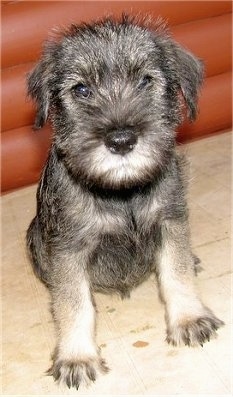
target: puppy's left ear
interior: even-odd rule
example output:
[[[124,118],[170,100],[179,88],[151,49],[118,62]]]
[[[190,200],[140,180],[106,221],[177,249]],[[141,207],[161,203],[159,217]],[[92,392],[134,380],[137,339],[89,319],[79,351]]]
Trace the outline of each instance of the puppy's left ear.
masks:
[[[204,66],[202,61],[197,58],[191,53],[175,43],[173,43],[173,58],[175,65],[175,74],[177,77],[177,81],[183,95],[187,108],[188,113],[188,117],[190,121],[194,121],[196,117],[197,113],[197,109],[198,93],[204,78]]]

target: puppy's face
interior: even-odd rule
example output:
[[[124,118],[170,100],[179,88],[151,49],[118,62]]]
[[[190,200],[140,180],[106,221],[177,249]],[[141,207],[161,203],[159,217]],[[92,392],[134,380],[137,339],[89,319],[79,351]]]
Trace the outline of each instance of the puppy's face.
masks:
[[[201,82],[202,70],[198,60],[175,44],[161,29],[153,32],[126,20],[116,24],[110,20],[87,26],[73,26],[63,35],[59,41],[48,44],[42,59],[29,78],[29,92],[38,102],[37,128],[42,126],[49,114],[55,129],[54,145],[72,174],[88,182],[111,188],[128,187],[149,182],[158,170],[166,165],[174,146],[174,128],[180,123],[181,103],[179,93],[182,92],[186,103],[190,118],[194,118],[196,111],[197,90]]]

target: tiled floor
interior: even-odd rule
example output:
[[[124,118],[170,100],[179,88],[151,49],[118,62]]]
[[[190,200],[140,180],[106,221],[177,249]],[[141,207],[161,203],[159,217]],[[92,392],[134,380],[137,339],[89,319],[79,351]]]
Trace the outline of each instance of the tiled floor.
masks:
[[[202,348],[172,347],[165,343],[164,309],[158,298],[154,281],[151,279],[134,291],[130,300],[122,301],[116,297],[96,295],[98,311],[98,344],[111,369],[110,373],[99,378],[88,390],[81,386],[79,391],[67,389],[54,383],[51,377],[44,375],[50,364],[50,355],[54,345],[54,331],[48,303],[49,297],[45,287],[34,277],[25,252],[25,231],[35,211],[35,199],[36,185],[2,196],[2,232],[3,244],[2,277],[3,297],[2,301],[3,319],[3,395],[109,395],[222,395],[231,395],[231,376],[230,372],[232,353],[231,325],[230,242],[231,133],[226,133],[202,140],[184,146],[180,149],[186,152],[191,162],[190,173],[190,190],[189,199],[191,214],[191,224],[194,252],[201,258],[203,270],[197,278],[197,283],[204,300],[227,325],[218,331],[219,337],[213,340]]]

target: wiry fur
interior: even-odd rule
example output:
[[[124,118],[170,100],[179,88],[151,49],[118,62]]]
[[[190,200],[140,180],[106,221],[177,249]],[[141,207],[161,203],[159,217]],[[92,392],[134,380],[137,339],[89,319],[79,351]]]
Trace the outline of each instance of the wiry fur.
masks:
[[[54,130],[53,142],[37,193],[37,213],[28,230],[27,241],[35,271],[46,284],[51,292],[52,310],[58,333],[58,342],[53,357],[53,363],[49,373],[56,379],[77,388],[81,382],[95,381],[97,372],[106,372],[107,368],[96,345],[95,338],[95,309],[92,293],[97,290],[107,293],[118,292],[124,297],[154,271],[158,277],[161,296],[166,308],[167,341],[175,345],[182,343],[189,345],[201,344],[214,335],[217,328],[223,324],[198,298],[193,282],[194,257],[191,252],[189,234],[185,179],[183,175],[183,160],[175,153],[175,129],[180,124],[185,106],[189,119],[194,120],[197,110],[197,94],[203,78],[203,70],[200,61],[173,41],[160,27],[150,30],[127,18],[119,22],[107,20],[89,25],[73,26],[62,34],[59,39],[47,43],[40,61],[30,75],[28,81],[28,91],[38,106],[35,128],[41,128],[49,116]],[[112,138],[117,146],[121,138],[127,153],[113,153]],[[82,84],[88,95],[84,96],[77,92],[77,84]]]

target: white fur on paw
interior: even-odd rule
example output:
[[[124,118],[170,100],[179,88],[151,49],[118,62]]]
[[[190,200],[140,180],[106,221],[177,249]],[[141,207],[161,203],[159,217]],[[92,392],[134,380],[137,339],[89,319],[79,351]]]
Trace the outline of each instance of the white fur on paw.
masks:
[[[168,327],[166,340],[170,344],[175,346],[184,344],[185,345],[192,346],[203,345],[207,341],[214,337],[217,335],[216,330],[225,324],[215,316],[212,312],[208,310],[207,314],[193,318],[189,317],[184,318],[171,326]]]
[[[104,360],[100,357],[92,358],[84,360],[76,359],[70,360],[59,359],[57,355],[54,359],[52,367],[48,370],[47,374],[53,376],[56,381],[64,383],[68,386],[68,388],[74,387],[78,390],[81,383],[87,386],[92,382],[95,382],[98,372],[105,374],[109,370]]]

